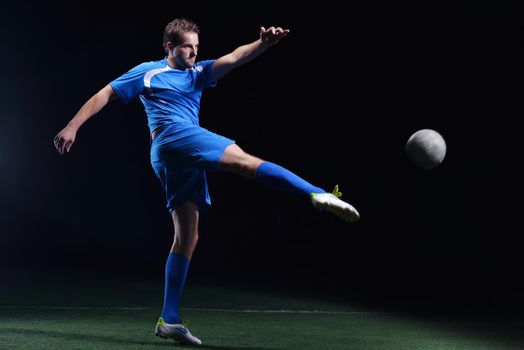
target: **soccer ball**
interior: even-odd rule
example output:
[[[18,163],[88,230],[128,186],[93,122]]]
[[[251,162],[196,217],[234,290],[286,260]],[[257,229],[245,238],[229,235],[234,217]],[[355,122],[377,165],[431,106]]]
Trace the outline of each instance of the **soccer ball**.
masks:
[[[431,169],[436,167],[443,161],[446,154],[446,144],[442,136],[434,130],[430,129],[421,129],[410,136],[405,145],[405,150],[408,157],[413,164],[419,168],[424,169]]]

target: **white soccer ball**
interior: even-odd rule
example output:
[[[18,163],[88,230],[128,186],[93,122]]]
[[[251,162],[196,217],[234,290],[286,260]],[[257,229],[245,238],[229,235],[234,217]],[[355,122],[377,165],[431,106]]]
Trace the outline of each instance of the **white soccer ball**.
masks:
[[[413,134],[406,142],[405,150],[408,157],[418,168],[425,169],[432,169],[439,165],[445,158],[447,148],[446,143],[442,136],[434,130],[430,129],[421,129]]]

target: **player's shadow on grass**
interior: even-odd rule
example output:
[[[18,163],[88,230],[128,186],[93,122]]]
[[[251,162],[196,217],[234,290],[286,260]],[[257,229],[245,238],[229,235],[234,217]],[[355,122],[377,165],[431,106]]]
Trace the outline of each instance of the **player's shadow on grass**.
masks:
[[[143,341],[135,339],[127,339],[121,336],[118,338],[110,336],[106,336],[69,332],[65,332],[46,330],[41,330],[17,328],[4,328],[0,330],[0,334],[16,334],[30,336],[50,338],[61,339],[66,339],[72,341],[84,341],[87,343],[105,343],[135,345],[146,345],[168,347],[173,347],[176,343],[173,341],[168,341],[161,339],[149,341]],[[240,347],[223,346],[207,345],[205,344],[197,347],[203,349],[228,350],[278,350],[274,348],[265,348],[244,346]],[[187,346],[176,344],[177,347],[190,348],[194,348],[194,346]]]

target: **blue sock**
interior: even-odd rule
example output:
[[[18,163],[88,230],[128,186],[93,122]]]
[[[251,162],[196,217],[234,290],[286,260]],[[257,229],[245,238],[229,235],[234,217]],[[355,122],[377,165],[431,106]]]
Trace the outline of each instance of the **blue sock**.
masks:
[[[261,183],[269,187],[290,192],[308,197],[311,193],[325,193],[326,191],[309,183],[288,170],[276,164],[269,162],[262,162],[256,170],[256,180]]]
[[[165,285],[164,304],[161,316],[166,323],[174,324],[182,322],[179,313],[179,305],[190,262],[185,256],[171,252],[168,257],[165,269]]]

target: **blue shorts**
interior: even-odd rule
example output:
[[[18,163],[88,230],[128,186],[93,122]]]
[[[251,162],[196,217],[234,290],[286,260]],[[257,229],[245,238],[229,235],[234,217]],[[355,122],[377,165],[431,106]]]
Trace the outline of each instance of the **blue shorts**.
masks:
[[[166,194],[167,208],[170,212],[177,206],[187,202],[195,202],[202,213],[211,205],[211,201],[206,178],[206,170],[216,169],[226,147],[236,142],[232,140],[212,132],[204,128],[187,123],[175,123],[163,127],[152,142],[150,154],[152,167]]]

